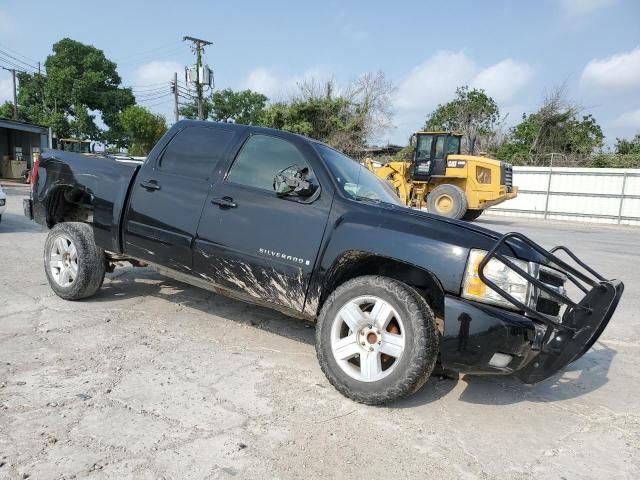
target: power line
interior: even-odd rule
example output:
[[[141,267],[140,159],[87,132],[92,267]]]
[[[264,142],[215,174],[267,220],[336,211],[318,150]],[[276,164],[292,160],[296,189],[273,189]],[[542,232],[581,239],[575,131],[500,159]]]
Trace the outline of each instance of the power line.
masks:
[[[0,55],[0,62],[3,62],[4,66],[8,66],[17,71],[23,73],[32,73],[26,71],[19,65],[11,61],[4,58]]]
[[[137,90],[133,89],[132,92],[136,95],[147,95],[157,93],[164,91],[168,88],[172,87],[168,84],[154,89],[144,90]]]
[[[0,42],[0,47],[13,53],[14,54],[33,62],[38,63],[39,61],[25,55],[1,43]]]
[[[38,68],[38,67],[22,60],[1,49],[0,48],[0,53],[4,56],[8,57],[24,65],[28,68],[30,68],[37,72]]]
[[[171,91],[167,91],[166,93],[153,96],[145,97],[142,98],[136,97],[137,102],[138,101],[144,102],[153,101],[162,98],[167,97],[165,96],[171,95]]]
[[[164,101],[149,105],[146,105],[146,108],[152,108],[156,106],[162,105],[167,103],[170,101],[174,101],[171,99],[166,99],[168,100],[164,100]]]

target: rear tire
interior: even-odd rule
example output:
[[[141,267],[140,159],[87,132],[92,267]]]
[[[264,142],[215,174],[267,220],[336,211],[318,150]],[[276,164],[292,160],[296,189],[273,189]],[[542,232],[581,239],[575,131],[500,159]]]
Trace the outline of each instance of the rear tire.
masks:
[[[427,200],[428,212],[456,219],[461,219],[467,211],[468,204],[463,190],[454,185],[444,184],[436,187],[428,195]]]
[[[484,210],[480,209],[467,209],[466,213],[463,215],[462,219],[468,221],[472,221],[480,217]]]
[[[77,300],[93,296],[100,288],[104,280],[106,269],[106,260],[104,251],[95,244],[92,228],[87,224],[76,222],[65,222],[55,225],[50,231],[45,242],[44,261],[45,270],[51,289],[60,297],[66,300]]]
[[[316,351],[320,366],[331,384],[343,395],[358,402],[373,405],[383,404],[401,398],[417,391],[428,379],[437,359],[439,342],[434,314],[426,302],[409,286],[396,280],[380,276],[362,276],[348,281],[338,287],[328,298],[322,308],[316,327]]]

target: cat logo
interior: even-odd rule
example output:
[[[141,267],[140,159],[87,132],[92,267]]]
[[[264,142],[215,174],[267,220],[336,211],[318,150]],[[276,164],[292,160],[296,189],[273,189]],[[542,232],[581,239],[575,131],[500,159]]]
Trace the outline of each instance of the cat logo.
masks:
[[[450,168],[464,168],[466,164],[466,161],[460,160],[448,160],[447,163],[447,167]]]

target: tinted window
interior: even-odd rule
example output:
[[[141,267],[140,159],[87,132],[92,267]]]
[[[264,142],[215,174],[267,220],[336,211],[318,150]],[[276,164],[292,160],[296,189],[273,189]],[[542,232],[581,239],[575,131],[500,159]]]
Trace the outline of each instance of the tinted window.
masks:
[[[435,158],[438,159],[442,159],[444,156],[444,145],[445,137],[443,136],[439,136],[436,141],[435,154]]]
[[[160,161],[159,168],[164,172],[203,179],[208,178],[215,166],[221,158],[233,136],[233,131],[216,128],[198,127],[189,127],[179,133],[171,140]]]
[[[433,137],[430,135],[419,135],[417,138],[417,160],[426,160],[431,158],[431,152]]]
[[[227,176],[227,181],[272,191],[274,177],[281,171],[293,165],[297,165],[301,168],[309,167],[303,156],[296,147],[284,139],[263,135],[253,135],[247,141],[240,151]]]
[[[460,150],[460,137],[450,136],[448,140],[448,144],[447,153],[452,154],[458,154]]]

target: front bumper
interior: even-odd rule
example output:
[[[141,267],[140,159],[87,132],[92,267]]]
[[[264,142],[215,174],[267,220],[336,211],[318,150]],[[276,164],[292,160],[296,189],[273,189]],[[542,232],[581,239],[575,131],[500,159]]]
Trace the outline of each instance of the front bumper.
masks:
[[[518,193],[518,187],[511,187],[510,190],[505,187],[501,187],[499,195],[495,198],[483,198],[482,195],[479,199],[480,208],[485,209],[503,203],[503,202],[517,197]]]
[[[445,368],[463,373],[486,374],[513,374],[525,383],[534,384],[549,377],[580,357],[590,349],[603,332],[615,311],[624,289],[623,283],[616,280],[606,280],[583,263],[565,247],[558,247],[548,252],[519,234],[506,234],[480,265],[480,276],[487,284],[520,309],[521,314],[481,303],[450,296],[445,296],[445,326],[441,344],[441,362]],[[483,277],[482,270],[491,257],[504,259],[498,252],[506,240],[514,237],[534,247],[536,251],[549,260],[549,265],[563,273],[586,294],[579,302],[574,302],[566,296],[556,292],[557,301],[567,306],[560,319],[536,311],[526,305],[520,304]],[[564,251],[582,267],[582,271],[574,269],[551,252]],[[546,288],[539,280],[529,277],[535,288]]]

